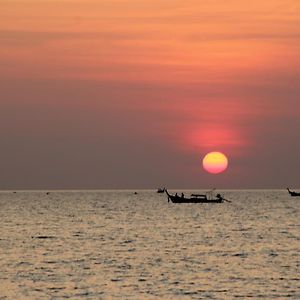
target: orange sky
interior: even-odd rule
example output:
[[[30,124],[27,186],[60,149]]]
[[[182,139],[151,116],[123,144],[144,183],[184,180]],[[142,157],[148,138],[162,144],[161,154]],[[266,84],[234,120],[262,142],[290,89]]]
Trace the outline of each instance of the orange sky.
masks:
[[[101,80],[119,80],[171,82],[196,83],[211,80],[231,83],[236,81],[237,76],[276,69],[288,69],[292,66],[286,66],[286,59],[299,63],[300,5],[295,0],[281,1],[251,1],[250,4],[244,1],[183,1],[145,1],[88,1],[34,1],[30,0],[18,1],[5,1],[1,2],[0,22],[1,34],[1,58],[14,63],[6,68],[7,76],[33,76],[70,78],[89,78]],[[18,63],[19,68],[12,68]]]
[[[103,179],[103,187],[115,187],[112,182],[117,182],[117,187],[149,187],[158,184],[156,171],[153,167],[151,179],[139,182],[140,178],[151,167],[145,162],[165,162],[166,168],[191,172],[191,178],[170,177],[170,184],[190,187],[202,182],[208,185],[215,181],[223,186],[244,186],[248,184],[248,173],[253,186],[259,186],[261,182],[260,174],[266,177],[275,172],[272,168],[268,172],[268,166],[286,156],[285,163],[280,162],[276,170],[299,163],[296,153],[291,155],[284,147],[299,150],[299,142],[295,148],[294,141],[298,139],[300,102],[300,2],[296,0],[239,1],[235,0],[185,1],[93,0],[1,0],[0,5],[0,54],[1,106],[4,116],[0,133],[4,140],[16,136],[10,147],[22,147],[22,139],[31,136],[36,143],[47,142],[64,148],[67,153],[73,147],[80,149],[87,138],[92,138],[95,148],[83,149],[82,164],[91,167],[96,160],[99,167],[103,162],[99,157],[105,157],[104,168],[111,171],[111,179]],[[227,154],[230,162],[227,174],[213,179],[202,173],[200,166],[201,158],[206,152],[218,150]],[[114,177],[115,171],[132,159],[132,149],[127,149],[116,161],[117,149],[125,148],[126,138],[140,144],[139,161],[132,172],[132,180]],[[49,150],[42,149],[41,160],[50,157],[65,169],[76,168],[75,158],[66,166]],[[80,176],[67,184],[89,186]],[[280,186],[281,177],[264,182],[269,186]],[[4,166],[8,166],[13,159],[8,145]],[[28,151],[19,160],[32,161],[35,156]],[[49,119],[34,118],[42,112],[50,114]],[[97,145],[97,139],[106,141],[106,150]],[[44,173],[44,184],[52,180],[52,175]],[[14,109],[21,108],[26,114],[15,116]],[[39,177],[37,167],[33,166],[33,179]],[[102,170],[95,167],[93,174],[99,177]],[[236,178],[241,174],[245,174],[245,181],[239,182]],[[169,162],[165,161],[170,151],[174,151]],[[259,172],[258,167],[265,163],[264,172]],[[294,172],[287,183],[294,183]],[[61,142],[70,139],[70,144]]]

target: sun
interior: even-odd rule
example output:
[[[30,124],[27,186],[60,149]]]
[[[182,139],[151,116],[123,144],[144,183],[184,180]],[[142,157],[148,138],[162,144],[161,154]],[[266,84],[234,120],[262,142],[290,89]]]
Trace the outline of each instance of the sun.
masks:
[[[219,152],[211,152],[207,154],[206,154],[202,161],[203,167],[207,172],[214,174],[218,174],[223,172],[227,169],[228,165],[228,160],[226,156],[223,153]]]

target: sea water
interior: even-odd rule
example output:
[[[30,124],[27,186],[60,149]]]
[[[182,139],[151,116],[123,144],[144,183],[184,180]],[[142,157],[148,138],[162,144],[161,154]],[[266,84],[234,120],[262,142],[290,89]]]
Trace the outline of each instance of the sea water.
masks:
[[[0,193],[0,299],[194,299],[245,299],[249,298],[282,299],[300,299],[300,198],[288,196],[287,191],[279,190],[222,191],[224,196],[233,202],[218,204],[169,204],[165,194],[158,194],[154,191],[108,191],[51,191],[49,195],[44,191],[9,191]]]

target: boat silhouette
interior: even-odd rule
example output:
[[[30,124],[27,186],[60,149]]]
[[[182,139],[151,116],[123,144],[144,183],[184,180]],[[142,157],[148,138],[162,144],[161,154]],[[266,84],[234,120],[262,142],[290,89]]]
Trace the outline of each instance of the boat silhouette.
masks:
[[[168,198],[168,202],[170,201],[173,203],[212,203],[212,204],[216,203],[231,202],[223,197],[219,194],[216,195],[216,196],[205,194],[193,194],[189,197],[185,197],[183,193],[182,192],[181,196],[177,195],[177,193],[174,195],[169,194],[169,193],[166,188],[165,191]]]
[[[166,188],[158,188],[157,191],[157,193],[164,193],[165,189]]]
[[[288,191],[291,196],[300,196],[300,192],[289,191],[291,190],[288,188],[287,189]]]

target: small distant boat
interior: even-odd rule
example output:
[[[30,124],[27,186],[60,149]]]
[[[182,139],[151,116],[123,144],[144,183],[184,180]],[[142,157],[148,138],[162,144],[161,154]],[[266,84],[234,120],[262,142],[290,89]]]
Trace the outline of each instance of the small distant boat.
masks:
[[[223,197],[219,194],[216,195],[216,196],[205,194],[192,194],[189,198],[184,196],[183,192],[180,197],[177,193],[174,195],[169,194],[166,188],[165,191],[168,197],[168,202],[170,201],[173,203],[222,203],[226,201],[228,202],[232,202]]]
[[[165,188],[158,188],[157,191],[157,193],[164,193],[165,192]]]
[[[291,196],[300,196],[300,192],[289,191],[291,190],[288,188],[287,189],[288,191]]]

